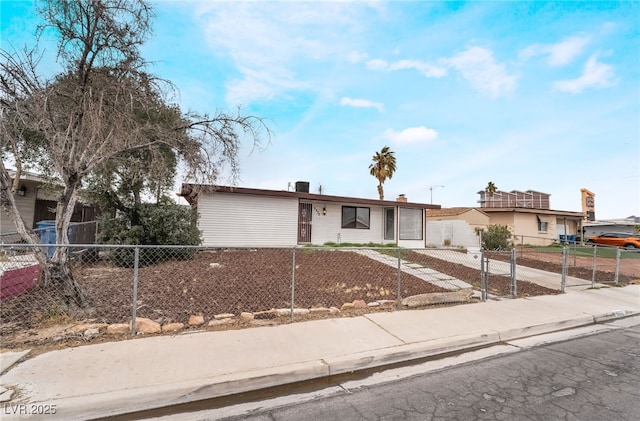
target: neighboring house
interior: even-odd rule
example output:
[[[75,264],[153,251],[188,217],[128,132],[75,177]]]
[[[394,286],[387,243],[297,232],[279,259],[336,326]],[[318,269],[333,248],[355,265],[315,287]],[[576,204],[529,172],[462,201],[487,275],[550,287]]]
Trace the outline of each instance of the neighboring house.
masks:
[[[517,238],[521,244],[546,245],[556,242],[575,242],[581,234],[583,221],[586,215],[582,212],[560,211],[550,209],[550,194],[539,192],[534,190],[520,191],[515,190],[508,192],[498,190],[490,196],[485,190],[478,192],[480,198],[481,210],[488,214],[492,225],[506,225]]]
[[[606,232],[624,232],[634,234],[638,233],[637,227],[640,227],[640,217],[632,216],[623,219],[605,220],[599,220],[585,223],[584,228],[584,238],[596,236]]]
[[[18,189],[14,194],[17,208],[25,224],[29,228],[37,228],[38,222],[55,220],[55,212],[57,204],[54,192],[50,188],[45,188],[46,181],[34,173],[22,172]],[[75,222],[95,221],[99,213],[97,209],[93,206],[78,203],[70,221]],[[5,236],[16,232],[15,225],[4,210],[0,210],[0,235]],[[15,171],[9,171],[9,175],[13,178],[15,175]],[[10,241],[14,240],[11,235]]]
[[[221,247],[290,246],[309,244],[321,245],[328,242],[341,243],[388,243],[409,248],[425,248],[425,209],[440,209],[439,205],[411,203],[402,195],[395,201],[376,200],[308,193],[308,182],[296,182],[296,191],[286,191],[201,185],[183,184],[181,194],[198,211],[198,226],[202,233],[204,245]]]
[[[561,211],[542,209],[516,208],[484,208],[483,211],[488,214],[492,225],[507,225],[520,244],[541,245],[548,245],[557,242],[573,242],[577,241],[582,229],[584,214],[580,212]]]
[[[488,215],[479,209],[467,207],[453,207],[455,208],[433,209],[426,210],[427,230],[427,246],[440,247],[438,246],[448,245],[456,247],[473,248],[478,248],[480,240],[476,232],[476,228],[483,229],[487,227],[490,223],[490,219]]]

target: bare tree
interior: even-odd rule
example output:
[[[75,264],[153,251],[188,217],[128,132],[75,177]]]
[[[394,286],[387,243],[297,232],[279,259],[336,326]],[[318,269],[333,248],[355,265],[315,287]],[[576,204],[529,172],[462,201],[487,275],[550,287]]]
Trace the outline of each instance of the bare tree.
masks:
[[[46,25],[58,34],[58,60],[65,66],[65,71],[47,80],[40,76],[36,49],[21,52],[0,50],[0,135],[3,158],[0,177],[1,204],[16,225],[17,230],[28,243],[37,243],[37,238],[29,228],[24,226],[12,197],[24,165],[31,165],[59,180],[63,187],[57,201],[56,216],[56,240],[58,244],[68,244],[68,227],[84,181],[91,175],[109,168],[110,162],[134,151],[146,151],[144,156],[151,161],[162,156],[158,150],[171,150],[187,170],[186,179],[203,182],[214,182],[225,164],[235,176],[238,171],[238,154],[243,133],[259,147],[264,134],[268,137],[272,134],[261,118],[217,111],[212,115],[182,112],[177,106],[167,104],[168,95],[173,91],[173,85],[144,72],[145,63],[139,54],[139,48],[149,33],[152,10],[143,0],[51,0],[42,4],[40,12]],[[69,269],[67,247],[58,247],[46,268],[46,282],[56,282],[62,286],[68,304],[83,307],[87,304]],[[5,164],[5,154],[12,159],[18,171],[12,185]]]

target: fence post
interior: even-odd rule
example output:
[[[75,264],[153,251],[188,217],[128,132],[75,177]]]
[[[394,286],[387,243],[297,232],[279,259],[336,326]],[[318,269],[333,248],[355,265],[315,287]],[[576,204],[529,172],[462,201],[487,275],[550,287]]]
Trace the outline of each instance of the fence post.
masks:
[[[567,273],[568,273],[567,252],[567,247],[565,246],[562,250],[562,260],[561,281],[561,292],[565,292]]]
[[[619,279],[619,271],[620,267],[621,251],[623,251],[619,248],[617,248],[616,253],[616,261],[615,274],[614,281],[615,285],[618,285]]]
[[[396,306],[397,310],[401,310],[401,299],[402,301],[401,292],[401,249],[399,246],[397,249],[397,295]]]
[[[137,245],[134,249],[134,263],[133,290],[132,313],[131,331],[134,336],[136,335],[136,330],[137,308],[137,301],[138,279],[139,257],[139,248]]]
[[[484,250],[481,250],[481,266],[480,277],[481,297],[481,301],[485,302],[487,298],[486,283],[486,270],[485,263]]]
[[[295,289],[295,276],[296,270],[295,272],[296,266],[296,246],[293,246],[292,255],[292,269],[291,292],[291,299],[290,320],[293,321],[294,319],[294,311]]]
[[[512,247],[511,252],[511,292],[512,298],[516,298],[517,294],[517,283],[516,270],[517,266],[516,261],[516,249]]]
[[[593,249],[594,249],[593,259],[592,268],[592,283],[591,287],[593,288],[595,284],[595,278],[597,267],[597,245],[594,245]]]

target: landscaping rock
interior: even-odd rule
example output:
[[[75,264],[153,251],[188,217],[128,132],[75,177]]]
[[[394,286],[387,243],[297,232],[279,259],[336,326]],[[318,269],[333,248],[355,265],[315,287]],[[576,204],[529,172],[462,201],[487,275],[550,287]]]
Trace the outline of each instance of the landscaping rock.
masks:
[[[229,324],[233,322],[233,319],[231,318],[227,318],[223,319],[214,319],[210,321],[209,320],[208,326],[211,327]]]
[[[317,308],[313,308],[309,309],[309,312],[312,313],[329,313],[330,311],[330,309],[325,307],[315,307]]]
[[[335,314],[340,313],[340,309],[339,309],[335,307],[330,307],[329,309],[329,313],[331,314]]]
[[[191,315],[189,318],[188,325],[191,326],[199,326],[203,324],[204,324],[204,317],[201,315]]]
[[[354,308],[367,308],[367,304],[366,303],[364,300],[354,300],[353,303],[352,302]]]
[[[352,303],[345,303],[341,306],[341,310],[345,310],[354,308],[354,304]]]
[[[112,324],[107,326],[107,334],[125,334],[130,332],[132,327],[128,324],[121,323],[123,324]]]
[[[177,323],[170,323],[163,325],[161,329],[163,333],[164,332],[173,332],[184,329],[184,325],[183,323],[179,323],[175,322]]]
[[[69,333],[78,333],[85,332],[90,329],[98,329],[98,330],[106,328],[108,325],[105,323],[92,323],[88,324],[86,323],[82,323],[84,324],[79,324],[71,327],[68,330]]]
[[[408,297],[402,300],[402,305],[410,308],[415,307],[438,304],[458,303],[469,302],[473,294],[472,289],[468,288],[452,292],[435,293],[427,294],[422,294]]]
[[[161,325],[154,321],[147,318],[136,318],[135,325],[137,334],[152,334],[161,332]]]
[[[255,319],[272,319],[278,317],[278,313],[276,309],[271,309],[271,310],[256,312],[253,313]]]
[[[83,334],[83,336],[88,337],[93,337],[99,335],[100,331],[98,328],[89,328],[91,329],[86,329]]]
[[[373,302],[367,303],[367,307],[378,307],[382,305],[379,302],[375,301]]]
[[[229,313],[224,313],[220,314],[214,315],[214,319],[225,319],[234,317],[236,315]]]
[[[243,312],[240,314],[240,318],[243,320],[245,320],[249,321],[254,319],[254,314],[249,312]]]

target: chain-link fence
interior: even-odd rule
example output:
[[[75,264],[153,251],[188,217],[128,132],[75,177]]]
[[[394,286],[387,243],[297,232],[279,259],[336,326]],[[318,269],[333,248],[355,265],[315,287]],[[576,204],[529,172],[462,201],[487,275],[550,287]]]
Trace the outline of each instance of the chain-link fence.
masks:
[[[179,246],[45,245],[6,244],[0,247],[0,336],[16,335],[31,329],[56,324],[86,321],[101,329],[133,333],[142,328],[130,320],[147,319],[156,324],[158,330],[197,326],[219,326],[238,321],[289,320],[418,307],[427,305],[466,302],[471,300],[553,294],[559,293],[571,286],[571,271],[577,267],[577,251],[565,247],[554,253],[555,264],[539,252],[525,249],[492,252],[445,248],[434,249],[297,247],[289,248],[220,248]],[[614,250],[608,263],[620,268],[625,260],[635,263],[635,275],[639,274],[640,255],[626,250]],[[617,270],[611,276],[590,278],[590,273],[577,278],[582,285],[606,282],[628,282],[633,278]],[[604,263],[596,263],[602,271]]]

